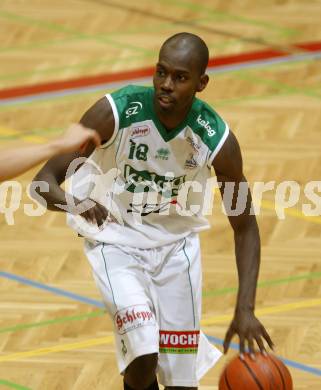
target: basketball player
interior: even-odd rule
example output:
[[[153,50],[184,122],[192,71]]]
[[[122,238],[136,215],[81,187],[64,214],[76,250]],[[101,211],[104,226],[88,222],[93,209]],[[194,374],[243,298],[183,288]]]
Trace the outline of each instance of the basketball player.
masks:
[[[15,149],[0,151],[0,181],[8,180],[23,173],[42,162],[58,154],[70,153],[70,152],[78,150],[85,150],[91,140],[98,148],[101,142],[99,134],[95,131],[84,127],[80,124],[73,124],[61,137],[54,140],[43,145],[36,145]]]
[[[246,183],[242,167],[242,159],[238,142],[226,123],[210,106],[195,97],[196,93],[204,90],[209,80],[205,72],[209,55],[207,46],[199,37],[189,33],[180,33],[171,37],[162,45],[153,80],[154,87],[128,86],[107,95],[95,103],[81,118],[81,124],[98,130],[105,143],[93,152],[89,147],[84,154],[77,153],[56,157],[48,162],[34,179],[47,181],[51,187],[49,193],[43,194],[49,209],[59,211],[68,204],[66,194],[59,185],[65,180],[67,168],[76,157],[90,157],[72,177],[71,191],[75,203],[92,202],[93,207],[81,213],[81,217],[68,213],[69,224],[85,238],[85,251],[93,270],[93,274],[114,325],[117,358],[120,371],[124,376],[124,390],[159,389],[156,374],[166,389],[197,389],[199,380],[221,355],[208,341],[200,330],[201,302],[201,268],[198,232],[209,226],[202,212],[189,213],[182,201],[181,190],[190,181],[193,186],[186,192],[188,205],[203,204],[204,192],[199,187],[206,184],[213,166],[224,193],[227,181],[236,183],[233,198],[235,204],[240,183]],[[233,335],[238,334],[240,341],[240,352],[245,353],[246,344],[253,355],[255,342],[265,354],[264,338],[272,349],[273,344],[267,332],[254,314],[255,296],[260,260],[260,240],[256,218],[249,213],[251,202],[250,195],[245,210],[239,215],[228,217],[234,232],[236,257],[239,280],[239,288],[234,316],[225,338],[224,349],[226,353]],[[104,174],[114,169],[113,191],[109,193],[102,180],[94,192],[86,179],[97,174],[97,165]],[[118,222],[105,222],[110,213]],[[93,229],[94,224],[100,225],[99,229]]]

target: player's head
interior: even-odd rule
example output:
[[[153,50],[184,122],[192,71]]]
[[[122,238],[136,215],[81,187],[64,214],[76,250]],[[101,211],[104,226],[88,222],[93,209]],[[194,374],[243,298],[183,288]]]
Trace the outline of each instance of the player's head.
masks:
[[[156,96],[155,103],[161,110],[170,112],[174,110],[179,110],[190,105],[196,93],[202,91],[206,86],[208,82],[208,77],[205,73],[209,57],[209,51],[204,41],[196,35],[190,33],[183,32],[174,35],[167,39],[162,46],[159,53],[159,58],[153,80]]]

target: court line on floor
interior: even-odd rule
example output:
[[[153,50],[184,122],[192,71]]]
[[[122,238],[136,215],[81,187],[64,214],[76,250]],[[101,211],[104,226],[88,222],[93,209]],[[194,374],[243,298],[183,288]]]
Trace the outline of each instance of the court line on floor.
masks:
[[[90,298],[77,294],[71,292],[60,288],[50,286],[27,278],[14,274],[8,272],[0,271],[0,277],[8,279],[19,282],[23,284],[43,290],[78,301],[84,303],[98,307],[104,309],[105,307],[102,301]],[[258,288],[262,287],[269,286],[276,284],[288,283],[292,281],[313,279],[321,277],[321,272],[308,273],[310,274],[294,276],[286,278],[264,281],[258,283]],[[237,291],[237,287],[232,288],[216,290],[206,293],[208,294],[211,293],[213,297],[215,294],[220,295]]]
[[[105,307],[103,302],[93,299],[86,297],[82,295],[72,293],[69,291],[54,287],[22,277],[18,275],[6,272],[0,271],[0,277],[2,277],[13,280],[29,286],[34,287],[51,292],[55,294],[59,295],[84,303],[98,307],[103,308]],[[294,302],[260,309],[257,309],[256,312],[259,315],[278,313],[298,309],[312,307],[321,305],[321,299],[309,299],[311,300]],[[226,315],[218,316],[208,318],[203,320],[203,324],[205,326],[223,322],[228,321],[232,318],[230,314]],[[291,280],[289,278],[281,280],[277,280],[278,284],[282,282],[287,283]],[[90,316],[94,314],[89,314]],[[302,275],[301,278],[302,281]]]
[[[83,62],[83,63],[72,64],[68,64],[68,66],[62,66],[40,69],[29,71],[9,73],[0,76],[0,80],[5,79],[6,81],[11,80],[16,80],[22,77],[33,75],[37,72],[37,75],[42,74],[56,74],[61,71],[82,69],[83,70],[92,68],[96,66],[109,65],[121,62],[126,62],[128,65],[128,62],[139,59],[142,60],[142,59],[155,58],[155,53],[141,53],[138,55],[131,55],[115,59],[109,59]],[[223,46],[224,48],[227,44],[225,43],[223,44],[215,45],[215,48]],[[298,61],[293,61],[287,65],[291,65],[299,64]],[[302,60],[299,62],[307,62],[312,60],[305,60],[307,61]],[[283,65],[278,63],[277,63],[273,66]],[[6,86],[2,88],[7,88]]]
[[[154,52],[150,49],[147,49],[143,47],[134,45],[128,43],[124,44],[121,42],[109,38],[107,34],[89,34],[75,30],[63,24],[57,23],[50,21],[46,21],[31,17],[26,16],[3,10],[0,10],[0,18],[4,18],[21,22],[25,24],[40,28],[44,28],[48,30],[59,32],[65,34],[71,35],[76,38],[84,40],[94,41],[100,43],[111,45],[115,47],[119,48],[123,47],[129,50],[133,50],[137,52]]]
[[[61,71],[81,70],[92,69],[96,66],[120,64],[122,61],[128,65],[131,61],[138,60],[142,61],[151,58],[155,59],[155,52],[151,53],[140,53],[137,55],[129,55],[125,57],[110,58],[104,60],[88,61],[74,64],[70,64],[62,66],[45,68],[20,72],[7,73],[0,76],[0,80],[4,80],[8,83],[8,80],[17,80],[20,78],[25,78],[28,76],[37,74],[37,76],[41,75],[50,74],[55,74],[57,78],[57,73]],[[231,45],[231,41],[226,42],[222,42],[218,44],[214,44],[216,49]],[[69,40],[66,40],[62,42],[69,42]]]
[[[140,79],[142,80],[128,81],[128,83],[120,82],[114,83],[112,89],[110,84],[100,86],[93,88],[72,90],[67,93],[62,94],[58,93],[42,94],[33,98],[30,97],[26,98],[8,99],[0,100],[0,110],[14,109],[26,104],[28,109],[34,106],[39,107],[39,104],[51,104],[57,102],[60,104],[63,102],[70,102],[75,103],[76,100],[82,100],[89,97],[95,99],[101,98],[102,94],[104,95],[111,92],[117,88],[120,88],[129,83],[134,83],[147,86],[151,86],[151,79]],[[299,91],[286,92],[280,90],[264,94],[239,96],[234,98],[222,98],[209,103],[216,107],[220,107],[228,105],[233,105],[247,102],[248,101],[255,101],[279,97],[286,97],[300,93],[313,92],[319,94],[320,90],[318,88],[306,90],[303,88]],[[216,75],[225,75],[226,72],[217,72]],[[302,63],[307,63],[312,61],[309,59],[307,60],[303,60]],[[236,73],[240,71],[236,69],[230,72]],[[282,64],[271,64],[273,66],[284,65]],[[45,133],[48,129],[44,129],[40,131]],[[209,74],[216,72],[209,71]],[[269,63],[265,66],[268,67]]]
[[[135,81],[145,82],[150,79],[154,72],[154,66],[129,71],[125,71],[77,78],[66,80],[54,81],[33,85],[8,88],[0,90],[0,104],[2,105],[17,102],[17,99],[24,101],[31,101],[43,96],[62,94],[69,94],[76,90],[84,90],[100,88],[111,88],[119,83]],[[321,42],[314,42],[312,43],[296,44],[292,45],[305,52],[300,54],[289,54],[283,51],[271,49],[224,56],[210,59],[209,64],[209,72],[218,72],[236,70],[252,67],[264,66],[268,63],[288,62],[297,61],[310,58],[319,58],[321,55]]]
[[[258,282],[258,288],[267,287],[277,285],[287,284],[293,282],[304,280],[308,280],[321,278],[321,272],[313,272],[305,274],[291,276],[283,278],[267,280],[265,281]],[[229,293],[235,293],[238,291],[238,287],[226,287],[228,288],[223,288],[210,291],[204,291],[203,296],[204,297],[210,297],[228,294]]]
[[[8,355],[0,356],[0,362],[19,361],[29,358],[37,357],[49,354],[77,350],[87,348],[94,346],[105,345],[111,345],[114,341],[114,336],[103,336],[105,337],[89,339],[82,341],[74,343],[62,344],[54,345],[54,346],[27,351],[9,354]],[[285,362],[287,365],[297,369],[314,375],[321,376],[321,370],[317,368],[313,367],[288,359],[278,356],[281,360]],[[211,342],[221,345],[223,344],[223,340],[216,337],[206,335]],[[230,343],[230,348],[235,350],[239,350],[238,344],[234,343]]]
[[[318,215],[312,216],[306,215],[301,211],[300,211],[294,207],[290,208],[285,208],[277,202],[275,201],[271,201],[263,199],[259,199],[253,198],[253,202],[260,211],[260,208],[264,210],[270,210],[275,212],[276,213],[279,209],[283,211],[286,216],[289,216],[301,219],[310,222],[310,223],[321,224],[321,218],[320,214]],[[219,190],[216,188],[214,192],[219,194]],[[277,218],[278,214],[275,214],[275,218]],[[260,213],[256,214],[260,216]],[[283,220],[279,218],[279,220],[281,220],[282,221]]]
[[[4,385],[4,386],[12,388],[18,390],[30,390],[32,389],[27,387],[8,381],[9,380],[0,379],[0,385]]]
[[[44,143],[48,140],[45,135],[51,134],[55,135],[61,133],[66,129],[62,128],[43,128],[41,129],[37,128],[26,131],[20,131],[0,124],[0,141],[13,140],[20,139],[29,142],[40,142]],[[266,99],[277,96],[280,97],[289,96],[295,93],[293,92],[291,93],[279,92],[262,95],[242,96],[237,98],[223,99],[218,100],[212,103],[212,105],[217,107],[224,106],[229,104],[242,103],[245,101],[253,100],[257,101],[258,100]],[[73,102],[78,96],[78,98],[82,96],[82,94],[78,95],[74,95],[68,98],[63,100],[67,101],[73,99]],[[47,100],[43,100],[39,103],[47,103],[51,101],[51,99]],[[29,105],[38,105],[39,101],[29,103]],[[105,91],[106,93],[111,91]],[[95,92],[92,93],[94,96]]]
[[[139,83],[140,85],[151,86],[151,79],[143,79],[128,81],[128,83],[120,82],[91,88],[72,90],[63,94],[59,93],[42,94],[33,98],[32,97],[0,100],[0,110],[14,109],[23,105],[28,105],[28,108],[34,106],[39,106],[39,104],[52,104],[55,100],[59,103],[66,102],[75,102],[77,98],[79,100],[84,99],[84,96],[93,96],[97,99],[101,97],[101,91],[104,94],[109,93],[118,88],[120,88],[129,83]],[[243,103],[249,101],[255,101],[278,97],[290,96],[299,93],[294,91],[285,93],[284,91],[275,91],[274,93],[270,93],[258,95],[240,96],[235,98],[231,98],[215,100],[215,102],[210,103],[216,107],[220,107],[228,105]],[[240,70],[235,69],[224,72],[216,72],[208,71],[209,74],[214,73],[217,75],[223,74],[231,72],[236,73]],[[271,66],[285,65],[282,63],[278,64],[272,63],[274,64],[266,64],[265,67]],[[310,58],[306,60],[302,60],[302,63],[312,62]],[[315,89],[315,93],[319,93],[319,89]],[[304,88],[299,92],[305,92]],[[309,89],[310,91],[314,91],[313,89]],[[291,62],[286,64],[291,65]],[[253,69],[257,69],[254,66]]]
[[[22,77],[32,76],[36,73],[38,75],[56,74],[61,71],[65,71],[84,70],[92,68],[96,66],[108,65],[109,66],[113,65],[117,63],[118,65],[123,62],[128,65],[131,61],[140,60],[146,60],[149,58],[155,58],[155,53],[141,53],[137,55],[131,55],[124,57],[111,58],[103,60],[95,61],[89,61],[75,64],[71,64],[54,67],[47,68],[43,68],[38,70],[27,71],[23,72],[17,72],[0,75],[0,80],[6,79],[6,81],[11,80],[16,80]]]
[[[321,376],[321,370],[317,368],[313,367],[288,359],[284,358],[280,356],[277,356],[280,360],[284,362],[287,366],[294,368],[319,376]],[[223,346],[223,340],[213,336],[207,335],[206,335],[209,340],[213,343],[219,345]],[[235,343],[230,343],[230,348],[237,351],[239,350],[239,345]]]
[[[114,1],[106,0],[94,0],[96,4],[100,4],[104,5],[108,7],[124,10],[132,14],[137,14],[149,19],[153,19],[171,22],[178,25],[188,26],[190,28],[194,28],[204,32],[212,34],[231,38],[235,38],[242,42],[250,43],[268,47],[274,46],[278,46],[278,48],[281,48],[279,44],[275,44],[271,42],[266,41],[265,38],[257,37],[249,37],[239,33],[231,31],[230,29],[224,29],[214,28],[211,24],[211,26],[204,25],[195,23],[195,21],[190,19],[183,18],[181,19],[172,17],[171,15],[159,12],[157,13],[150,9],[143,9],[127,4],[120,4]]]
[[[260,20],[254,19],[240,15],[234,14],[209,7],[200,3],[196,4],[188,1],[174,0],[161,0],[160,2],[168,3],[177,7],[199,12],[199,11],[203,12],[207,15],[211,15],[212,19],[226,20],[226,19],[240,22],[244,24],[250,25],[254,25],[266,28],[270,30],[279,30],[279,34],[285,35],[286,36],[298,34],[300,32],[297,30],[279,26],[272,23]]]
[[[50,128],[38,129],[38,128],[27,131],[22,132],[12,128],[5,127],[0,125],[0,141],[13,140],[19,139],[28,142],[45,143],[48,139],[45,135],[52,134],[57,134],[61,133],[66,129],[60,128]],[[239,98],[221,99],[216,101],[211,104],[217,107],[233,104],[243,103],[245,101],[254,100],[256,101],[275,97],[276,95],[280,97],[289,96],[295,93],[294,92],[290,93],[280,92],[276,92],[263,95],[247,96],[237,97]],[[67,101],[82,98],[84,92],[79,94],[74,94],[71,96],[67,96],[57,97],[56,99]],[[33,105],[39,105],[39,103],[48,103],[52,101],[52,97],[46,100],[42,99],[41,101],[27,102],[28,106]],[[14,108],[20,104],[15,104],[9,106],[12,108]],[[88,92],[87,95],[95,95],[95,92]],[[105,93],[112,91],[110,90],[105,90]],[[270,205],[268,205],[267,209],[271,209]],[[309,219],[313,220],[311,217],[307,217]],[[304,92],[304,89],[300,91]],[[1,110],[1,103],[0,108]]]
[[[261,84],[266,85],[278,90],[279,91],[283,91],[290,94],[302,93],[310,97],[321,99],[321,95],[314,90],[310,88],[305,88],[303,89],[299,87],[295,87],[282,82],[276,80],[272,80],[266,77],[259,77],[252,74],[248,74],[245,70],[244,72],[238,72],[236,76],[238,78],[256,84],[254,85]]]
[[[277,305],[264,308],[260,308],[255,310],[255,316],[262,316],[279,313],[283,313],[299,309],[305,309],[307,308],[321,306],[321,298],[319,299],[312,299],[303,301],[299,301],[290,303]],[[207,318],[203,318],[202,323],[201,321],[202,326],[209,326],[217,324],[224,323],[231,321],[233,317],[233,314],[225,314],[227,315],[213,316]]]
[[[92,345],[99,345],[106,342],[106,339],[112,340],[112,336],[108,336],[107,338],[92,339],[80,342],[38,349],[34,351],[29,351],[16,353],[0,357],[0,361],[10,361],[33,356],[38,356],[52,352],[56,352],[64,351],[75,349],[81,344],[81,348],[88,347]],[[256,314],[260,313],[261,315],[287,311],[304,308],[317,306],[321,305],[321,299],[313,300],[300,302],[296,302],[288,304],[265,308],[256,310]],[[31,281],[13,274],[0,272],[0,276],[8,277],[11,279],[21,281],[26,280],[28,285],[32,285],[32,286],[45,289],[52,292],[67,293],[68,298],[76,299],[76,297],[80,298],[82,303],[83,302],[87,301],[96,306],[98,302],[99,306],[103,303],[88,298],[59,289],[44,285],[40,283]],[[211,324],[225,322],[231,320],[231,315],[225,315],[223,316],[218,316],[203,320],[201,324],[207,326]],[[297,366],[294,367],[317,375],[321,375],[321,370],[315,369],[312,367],[306,366],[294,361],[288,360]],[[208,323],[211,319],[212,323]],[[309,371],[306,370],[305,367],[309,369]]]
[[[64,352],[68,351],[81,349],[99,345],[110,344],[113,342],[113,336],[104,336],[104,337],[89,339],[82,341],[73,343],[61,344],[56,345],[39,349],[21,352],[0,356],[0,362],[17,361],[23,359],[45,355],[47,355],[51,353]]]
[[[142,70],[142,76],[138,77],[135,71],[125,71],[123,75],[128,78],[124,78],[118,74],[111,74],[110,77],[106,75],[106,83],[105,76],[88,76],[89,81],[87,86],[80,86],[85,83],[81,78],[71,80],[79,83],[80,87],[69,87],[69,81],[59,81],[59,87],[56,91],[56,82],[48,83],[49,87],[49,92],[45,92],[46,84],[40,84],[32,86],[23,87],[31,91],[22,96],[20,91],[17,97],[13,97],[15,93],[20,87],[9,88],[0,90],[0,109],[16,106],[23,104],[32,104],[41,101],[51,101],[54,99],[66,98],[86,94],[93,94],[103,91],[105,95],[107,90],[112,90],[123,87],[124,85],[131,84],[150,85],[152,81],[150,74],[152,72],[151,68]],[[246,69],[257,69],[263,67],[287,64],[299,62],[305,62],[319,60],[321,57],[321,50],[318,52],[279,58],[270,60],[246,62],[242,64],[217,66],[208,68],[207,74],[217,74],[234,72]],[[236,99],[228,99],[232,102],[244,100],[244,97]],[[10,97],[4,97],[8,91]],[[34,89],[38,90],[38,92],[30,92]],[[301,92],[299,89],[296,93]],[[303,93],[306,90],[302,89]],[[291,93],[294,94],[293,90]]]
[[[69,44],[75,41],[83,40],[83,37],[71,36],[72,37],[56,38],[33,42],[35,41],[28,42],[24,44],[12,45],[0,48],[0,53],[3,53],[15,51],[20,51],[31,50],[41,48],[48,48],[53,45],[62,44]],[[108,32],[108,37],[113,37],[117,38],[137,34],[147,34],[155,32],[156,28],[158,32],[166,32],[170,28],[176,25],[172,22],[164,22],[156,23],[149,27],[144,25],[139,28],[135,27],[127,30],[123,29],[120,31],[112,31]],[[212,46],[208,44],[209,48],[223,48],[231,44],[231,40],[223,41]],[[212,21],[212,17],[205,14],[208,16],[195,19],[192,20],[195,22],[208,22]],[[106,34],[100,33],[93,33],[89,35],[92,39],[96,38],[99,39],[106,36]],[[42,70],[38,69],[29,73],[36,74],[42,73]],[[156,57],[155,51],[147,55]],[[70,64],[66,65],[63,69],[70,69]],[[113,46],[117,48],[117,42],[112,42]],[[22,76],[26,73],[20,71],[18,74]],[[146,56],[141,53],[139,58]],[[0,79],[6,78],[6,75],[0,77]],[[54,68],[49,68],[48,71],[51,69],[53,74]],[[117,62],[117,59],[113,59],[112,62]],[[98,60],[96,63],[101,64]],[[238,39],[234,40],[238,42]],[[102,43],[99,40],[98,43]]]
[[[170,16],[148,10],[143,10],[139,8],[106,0],[96,0],[96,3],[132,13],[135,13],[146,16],[153,19],[175,25],[180,24],[206,31],[206,32],[234,38],[243,41],[269,47],[273,46],[273,43],[267,42],[264,38],[248,37],[229,31],[215,28],[198,23],[198,20],[183,20],[174,18]],[[151,50],[138,46],[131,45],[113,41],[107,34],[88,34],[69,27],[63,24],[52,21],[45,21],[32,17],[18,14],[10,11],[0,10],[0,17],[30,25],[65,34],[71,35],[76,38],[86,40],[92,40],[99,43],[110,44],[119,47],[125,47],[126,49],[144,52],[151,52]]]
[[[72,43],[73,41],[84,40],[83,36],[70,36],[72,37],[56,38],[36,42],[32,41],[24,44],[16,45],[12,45],[5,47],[0,48],[0,53],[6,53],[6,52],[30,50],[41,48],[48,48],[52,45],[63,44],[63,45]],[[117,31],[108,32],[108,37],[123,37],[124,35],[139,34],[148,34],[156,31],[161,32],[163,28],[164,30],[174,26],[172,22],[164,22],[156,23],[156,22],[150,27],[145,26],[140,28],[131,28],[127,30],[123,29],[121,31]],[[103,36],[107,36],[107,34],[99,33],[93,33],[87,36],[89,37],[99,39]],[[211,20],[210,16],[205,18],[197,18],[196,22],[210,21]],[[113,46],[117,48],[117,43],[113,41]],[[23,71],[19,74],[23,75]],[[98,43],[102,43],[99,40]],[[38,74],[39,70],[36,71]],[[65,66],[68,68],[70,66]],[[57,50],[57,47],[54,48]],[[155,56],[155,53],[152,54]]]
[[[19,282],[23,284],[38,288],[39,289],[48,291],[71,299],[79,302],[91,305],[102,308],[106,308],[103,302],[93,299],[77,294],[58,288],[47,285],[33,280],[22,277],[18,275],[2,271],[0,271],[0,277],[2,277]]]
[[[284,212],[286,215],[301,219],[317,224],[321,224],[321,217],[319,216],[307,216],[300,211],[294,208],[289,208],[284,210]],[[266,200],[261,200],[261,205],[263,209],[275,211],[278,206],[282,209],[284,208],[280,206],[275,202],[274,202]]]
[[[76,88],[67,88],[52,92],[41,92],[25,96],[5,98],[0,98],[0,109],[14,108],[23,105],[34,105],[39,103],[46,103],[51,102],[54,100],[75,100],[75,98],[81,98],[85,95],[94,95],[100,92],[106,93],[115,89],[120,88],[127,84],[134,83],[132,84],[151,85],[151,76],[138,78],[126,79],[122,81],[116,81],[104,83],[99,83],[95,85]],[[214,68],[209,68],[207,73],[219,75],[231,72],[239,72],[239,71],[270,67],[295,64],[299,62],[309,62],[319,60],[321,57],[321,50],[320,53],[315,53],[297,56],[292,56],[288,61],[288,57],[274,60],[263,61],[247,63],[239,65],[230,65]],[[262,96],[254,96],[226,99],[221,99],[220,101],[216,101],[215,104],[217,106],[242,102],[247,99],[253,99],[274,97],[277,92],[275,93]],[[282,96],[286,95],[283,90]],[[0,94],[5,90],[0,90]],[[293,90],[291,94],[295,93]],[[93,77],[90,76],[92,81]],[[302,91],[305,91],[303,87]]]
[[[38,128],[26,131],[21,131],[11,128],[4,126],[0,126],[0,140],[10,140],[21,139],[30,142],[46,142],[47,138],[43,137],[43,135],[57,133],[61,133],[65,130],[62,128],[50,128],[40,129]],[[235,98],[227,99],[221,99],[214,102],[211,104],[217,107],[226,105],[227,104],[231,104],[238,103],[250,100],[266,99],[277,95],[280,96],[289,96],[296,93],[298,91],[285,92],[279,91],[281,92],[269,93],[264,95],[248,96],[243,96]],[[38,100],[37,102],[30,102],[29,105],[34,105],[39,104]],[[315,93],[319,93],[319,90],[315,91],[310,89],[306,92],[311,91]],[[70,96],[69,99],[79,98],[79,96]],[[50,102],[51,99],[40,102],[43,103]],[[272,201],[270,205],[267,204],[267,208],[270,209],[271,207]],[[304,88],[299,91],[301,92],[305,92]],[[111,92],[111,90],[107,90],[104,92]],[[42,135],[42,137],[37,137],[37,135]],[[90,94],[95,94],[95,91]],[[236,70],[235,73],[239,73]],[[305,217],[308,219],[311,217]]]
[[[12,128],[6,127],[0,125],[0,141],[5,140],[19,139],[25,141],[25,142],[38,143],[43,143],[48,142],[46,138],[42,136],[41,137],[38,135],[31,132],[27,133],[28,132],[22,133],[17,130]]]
[[[65,316],[57,318],[50,320],[42,321],[31,323],[20,324],[13,326],[7,327],[0,329],[0,334],[5,333],[21,331],[27,329],[63,323],[97,317],[103,316],[107,313],[103,310],[102,310],[70,316]],[[270,280],[264,281],[257,284],[259,288],[271,286],[276,285],[287,284],[291,282],[321,278],[321,272],[315,272],[313,273],[298,275],[286,278]],[[217,296],[226,295],[230,293],[236,293],[238,289],[237,287],[229,287],[231,288],[226,288],[209,291],[205,291],[203,294],[203,298]]]
[[[41,321],[37,322],[29,323],[23,323],[16,325],[4,328],[0,328],[0,334],[7,333],[12,333],[28,329],[51,325],[60,324],[75,321],[84,320],[84,319],[100,317],[106,315],[106,311],[102,310],[98,310],[100,311],[95,311],[87,313],[76,315],[59,317],[52,320]]]
[[[118,48],[123,47],[126,49],[133,50],[137,52],[150,53],[157,55],[154,50],[148,49],[144,47],[118,41],[115,41],[115,37],[123,35],[127,31],[122,31],[119,35],[115,33],[108,34],[102,33],[89,34],[54,21],[46,21],[4,10],[0,10],[0,17],[30,25],[40,28],[58,32],[65,34],[71,35],[72,39],[91,40],[99,43],[108,44]],[[144,13],[148,16],[156,19],[156,25],[152,31],[162,26],[175,26],[178,24],[192,26],[200,29],[204,28],[211,31],[209,32],[221,34],[221,30],[212,29],[197,22],[203,22],[203,18],[183,20],[172,18],[162,14],[156,14],[149,11],[145,11],[138,8],[123,5],[116,3],[109,3],[112,7],[134,13]],[[252,43],[253,40],[259,44],[266,45],[272,45],[259,39],[245,37],[244,39]],[[243,39],[240,35],[222,31],[222,35],[232,36],[238,41]],[[137,29],[132,33],[143,33],[146,31]],[[109,37],[114,35],[114,40]],[[159,19],[162,21],[158,23]],[[127,34],[131,33],[129,30]]]

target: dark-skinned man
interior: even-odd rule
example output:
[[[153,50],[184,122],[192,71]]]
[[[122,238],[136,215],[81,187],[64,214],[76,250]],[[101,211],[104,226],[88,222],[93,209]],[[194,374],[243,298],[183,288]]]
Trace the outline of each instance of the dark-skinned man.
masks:
[[[51,159],[34,179],[49,182],[49,193],[42,194],[50,210],[68,210],[69,225],[85,238],[85,251],[93,270],[93,275],[114,324],[117,358],[120,371],[124,376],[124,389],[153,390],[159,388],[156,376],[166,389],[197,389],[199,380],[218,360],[220,353],[206,338],[200,330],[201,304],[201,265],[198,232],[209,227],[203,212],[205,189],[213,166],[223,195],[227,181],[235,184],[231,203],[236,204],[240,183],[246,183],[242,167],[241,153],[237,140],[223,119],[209,106],[194,95],[207,87],[209,79],[205,72],[208,61],[208,48],[202,39],[190,33],[180,33],[171,37],[162,45],[153,80],[154,88],[134,86],[128,86],[105,96],[93,105],[81,118],[80,123],[98,131],[105,143],[98,149],[88,148],[84,154],[76,153]],[[231,339],[236,333],[239,337],[241,354],[245,352],[246,344],[253,355],[255,342],[265,354],[264,338],[272,348],[272,342],[267,332],[254,314],[255,296],[260,260],[260,238],[255,216],[250,215],[251,200],[246,191],[245,209],[238,215],[228,216],[234,232],[236,257],[239,279],[239,288],[234,317],[225,337],[224,350],[228,350]],[[78,157],[90,157],[78,170],[71,169],[71,195],[67,196],[60,186],[65,179],[69,165]]]

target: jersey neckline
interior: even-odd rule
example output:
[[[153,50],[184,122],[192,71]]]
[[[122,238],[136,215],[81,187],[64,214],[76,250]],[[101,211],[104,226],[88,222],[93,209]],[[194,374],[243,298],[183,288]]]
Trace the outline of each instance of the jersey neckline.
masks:
[[[150,96],[148,100],[150,107],[151,112],[158,131],[165,142],[167,142],[171,140],[177,136],[186,126],[189,120],[191,109],[190,110],[183,121],[177,126],[169,131],[168,131],[159,119],[156,113],[154,106],[154,95],[155,93],[154,88],[150,88],[149,92]],[[195,96],[192,105],[193,106],[195,100]]]

